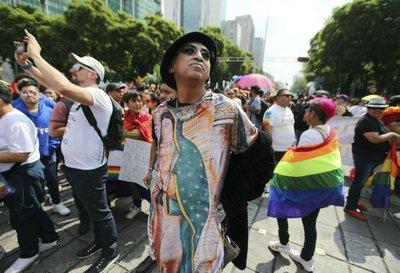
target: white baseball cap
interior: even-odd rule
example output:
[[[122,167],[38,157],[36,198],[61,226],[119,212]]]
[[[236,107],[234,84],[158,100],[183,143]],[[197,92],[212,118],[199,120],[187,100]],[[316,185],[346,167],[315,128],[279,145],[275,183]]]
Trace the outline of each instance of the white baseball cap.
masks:
[[[101,81],[104,79],[105,71],[104,67],[99,61],[92,57],[88,56],[80,57],[77,55],[73,53],[70,53],[69,56],[69,60],[74,63],[79,63],[89,68],[94,70],[98,75]]]

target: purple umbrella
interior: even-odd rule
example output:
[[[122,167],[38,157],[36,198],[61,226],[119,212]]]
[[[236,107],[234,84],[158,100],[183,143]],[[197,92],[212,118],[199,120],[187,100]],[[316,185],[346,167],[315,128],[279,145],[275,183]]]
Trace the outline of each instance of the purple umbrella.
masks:
[[[250,74],[248,75],[242,76],[240,80],[236,83],[242,88],[247,88],[253,86],[257,86],[263,89],[270,90],[275,87],[275,83],[270,79],[266,76],[261,74]]]

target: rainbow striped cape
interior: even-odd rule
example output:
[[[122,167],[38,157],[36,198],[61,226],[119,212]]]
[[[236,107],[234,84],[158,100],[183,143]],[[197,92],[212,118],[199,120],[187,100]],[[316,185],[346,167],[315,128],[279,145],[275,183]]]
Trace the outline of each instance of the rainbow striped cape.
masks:
[[[389,152],[382,165],[379,170],[373,175],[372,182],[373,187],[372,192],[370,198],[371,205],[375,208],[390,208],[390,200],[391,192],[394,188],[396,177],[398,173],[399,169],[398,161],[397,156],[397,142],[393,141]]]
[[[340,206],[344,206],[344,195],[343,186],[344,178],[341,166],[341,161],[338,138],[335,132],[331,130],[330,134],[321,144],[289,149],[274,170],[274,174],[270,188],[268,210],[268,216],[279,218],[296,218],[305,217],[315,210],[321,208],[331,205]]]

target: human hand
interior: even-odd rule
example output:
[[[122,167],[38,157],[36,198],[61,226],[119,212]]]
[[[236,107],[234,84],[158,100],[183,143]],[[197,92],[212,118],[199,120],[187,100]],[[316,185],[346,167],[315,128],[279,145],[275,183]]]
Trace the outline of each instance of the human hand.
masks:
[[[400,137],[400,135],[394,132],[390,132],[391,137],[392,139],[395,138],[399,139]]]
[[[35,57],[39,57],[41,52],[41,47],[34,36],[25,29],[24,31],[26,35],[24,38],[24,42],[25,42],[28,44],[27,49],[27,55],[31,58]]]
[[[152,177],[152,171],[149,170],[146,175],[144,179],[143,178],[144,184],[147,188],[149,188]]]
[[[16,61],[20,66],[24,66],[28,64],[28,61],[29,57],[27,52],[19,53],[18,54],[16,50],[14,53],[14,57]],[[14,41],[14,46],[16,47],[20,46],[21,42],[18,42]]]

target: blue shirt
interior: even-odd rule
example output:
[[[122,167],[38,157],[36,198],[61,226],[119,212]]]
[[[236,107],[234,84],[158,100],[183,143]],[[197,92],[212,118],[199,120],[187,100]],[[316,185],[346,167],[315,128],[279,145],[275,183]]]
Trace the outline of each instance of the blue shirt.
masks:
[[[55,148],[57,148],[60,144],[60,139],[55,139],[50,137],[49,132],[49,125],[52,109],[46,105],[44,101],[39,99],[38,108],[38,112],[29,112],[24,102],[20,103],[17,103],[14,107],[24,113],[35,125],[38,131],[39,146],[40,156],[52,156],[54,152]]]
[[[39,101],[44,103],[44,104],[52,109],[53,109],[56,103],[51,99],[44,95],[45,94],[40,93],[39,96]],[[11,102],[12,106],[17,109],[20,109],[22,103],[23,106],[24,104],[23,99],[19,97]]]

